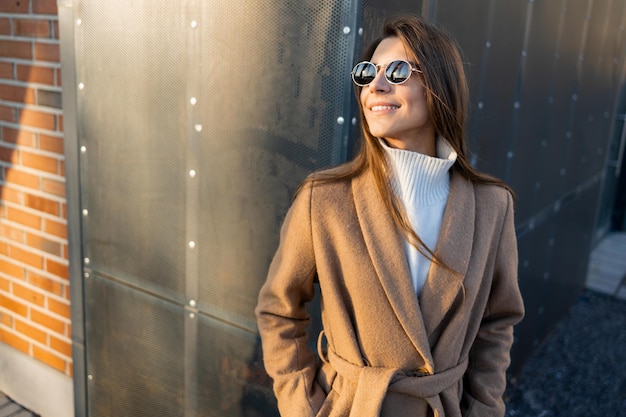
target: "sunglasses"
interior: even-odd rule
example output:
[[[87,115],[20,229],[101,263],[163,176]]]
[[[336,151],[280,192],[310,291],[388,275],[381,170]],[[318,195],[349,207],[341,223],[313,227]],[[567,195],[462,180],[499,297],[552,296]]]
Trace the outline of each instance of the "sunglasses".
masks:
[[[413,72],[417,72],[421,73],[422,71],[412,66],[409,62],[402,60],[395,60],[386,65],[377,65],[368,61],[364,61],[356,64],[351,73],[351,76],[354,83],[359,86],[364,87],[370,84],[375,79],[380,67],[384,68],[384,76],[388,83],[395,85],[401,84],[407,81],[412,73]]]

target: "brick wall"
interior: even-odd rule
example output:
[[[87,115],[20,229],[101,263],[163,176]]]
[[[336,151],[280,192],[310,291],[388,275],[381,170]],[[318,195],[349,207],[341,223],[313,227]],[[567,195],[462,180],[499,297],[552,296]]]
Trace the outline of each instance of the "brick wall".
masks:
[[[0,341],[32,357],[69,376],[72,374],[71,337],[63,139],[63,119],[61,107],[61,82],[57,9],[56,0],[1,0],[0,5]]]

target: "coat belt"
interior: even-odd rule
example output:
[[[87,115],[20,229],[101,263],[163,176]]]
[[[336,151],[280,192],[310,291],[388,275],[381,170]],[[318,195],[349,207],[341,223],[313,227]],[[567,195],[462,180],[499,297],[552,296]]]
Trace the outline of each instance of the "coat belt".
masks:
[[[355,384],[356,389],[349,417],[365,417],[369,416],[378,417],[387,391],[407,394],[425,400],[434,413],[435,417],[444,415],[443,408],[439,394],[456,384],[462,379],[468,365],[467,358],[454,367],[431,375],[419,376],[408,373],[402,369],[356,365],[342,358],[329,348],[327,354],[327,359],[338,374]]]

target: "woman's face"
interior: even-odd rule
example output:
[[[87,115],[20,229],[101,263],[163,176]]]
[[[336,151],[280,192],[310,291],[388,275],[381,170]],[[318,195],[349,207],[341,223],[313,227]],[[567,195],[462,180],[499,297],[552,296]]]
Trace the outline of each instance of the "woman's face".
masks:
[[[392,147],[414,151],[434,156],[435,152],[435,138],[434,129],[430,121],[426,100],[426,92],[418,72],[413,72],[407,81],[402,84],[392,85],[385,79],[384,68],[380,68],[376,77],[370,84],[362,88],[360,95],[360,102],[371,134],[376,137],[385,139],[388,145]],[[411,62],[400,39],[395,37],[384,38],[376,49],[370,61],[375,64],[384,66],[395,60],[403,60]],[[413,61],[411,65],[418,66]]]

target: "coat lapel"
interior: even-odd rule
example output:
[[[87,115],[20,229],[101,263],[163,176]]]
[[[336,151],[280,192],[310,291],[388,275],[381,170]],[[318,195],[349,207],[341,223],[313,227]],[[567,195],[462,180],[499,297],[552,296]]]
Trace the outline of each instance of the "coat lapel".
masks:
[[[432,368],[433,363],[428,340],[418,302],[412,283],[403,245],[403,239],[387,210],[377,190],[373,176],[369,170],[367,172],[353,179],[352,184],[355,205],[361,229],[371,260],[388,300],[398,320],[414,346],[424,359],[427,367]]]
[[[429,334],[438,327],[441,322],[446,316],[455,300],[459,297],[459,293],[462,289],[463,281],[469,265],[472,249],[475,221],[475,203],[472,183],[457,174],[452,176],[450,192],[443,219],[435,251],[435,255],[447,265],[452,271],[433,263],[421,294],[420,301],[423,313],[424,323]]]

